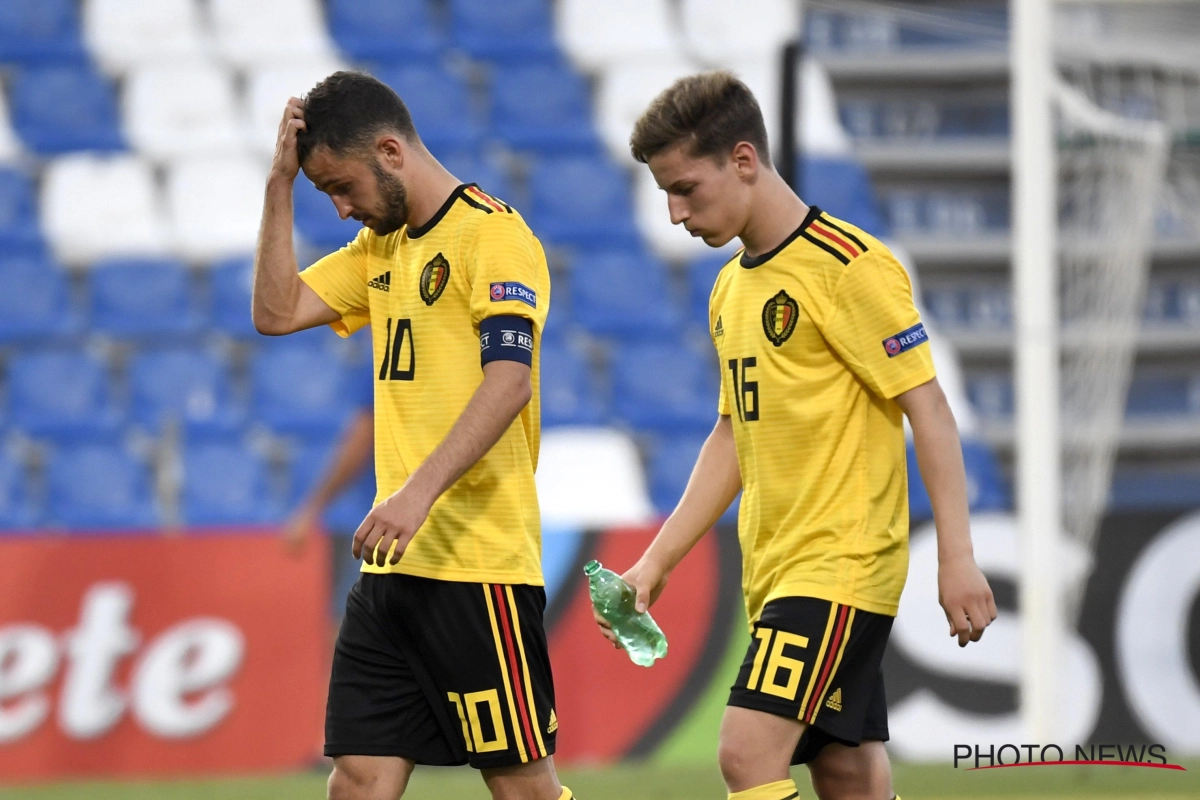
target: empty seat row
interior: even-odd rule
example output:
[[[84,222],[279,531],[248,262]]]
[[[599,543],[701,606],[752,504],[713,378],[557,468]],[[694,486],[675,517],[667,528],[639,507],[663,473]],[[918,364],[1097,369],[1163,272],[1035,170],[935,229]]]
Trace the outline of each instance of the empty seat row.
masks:
[[[367,364],[349,366],[332,353],[287,342],[261,349],[251,360],[249,371],[249,397],[245,400],[233,390],[229,364],[223,359],[195,348],[152,350],[136,354],[128,366],[128,404],[118,395],[106,364],[90,354],[68,351],[32,352],[13,356],[7,363],[7,422],[33,438],[61,441],[84,439],[112,440],[120,435],[129,421],[157,434],[169,420],[182,425],[186,437],[224,438],[241,433],[250,419],[280,433],[311,436],[336,433],[356,407],[353,389],[356,371],[369,372]]]
[[[131,155],[104,157],[76,153],[53,161],[43,176],[41,207],[44,231],[57,256],[68,264],[84,264],[107,257],[154,256],[172,251],[189,260],[203,261],[252,252],[257,238],[267,166],[264,161],[243,156],[217,158],[199,157],[180,162],[167,171],[165,187],[161,190],[151,165]]]
[[[156,486],[156,469],[146,458],[119,444],[75,443],[48,449],[41,482],[32,480],[27,465],[9,455],[0,455],[0,531],[39,527],[63,527],[78,531],[121,530],[160,527],[167,522]],[[243,443],[206,443],[186,446],[181,450],[177,500],[179,521],[190,526],[278,523],[286,510],[301,499],[318,476],[313,466],[322,467],[330,449],[327,444],[303,444],[290,448],[281,475],[259,450]],[[355,527],[374,499],[373,479],[363,479],[339,502],[338,517],[343,526]]]
[[[1200,415],[1200,373],[1183,370],[1168,371],[1139,371],[1131,381],[1126,402],[1126,418],[1181,417]],[[969,376],[966,382],[968,396],[980,417],[1000,420],[1012,418],[1015,408],[1015,397],[1012,376],[1006,373],[985,372]]]
[[[542,411],[544,425],[594,425],[620,421],[637,430],[674,434],[709,430],[717,419],[717,374],[714,359],[687,344],[668,339],[660,342],[631,343],[611,348],[608,360],[610,380],[602,383],[586,356],[567,343],[547,343],[542,350]]]

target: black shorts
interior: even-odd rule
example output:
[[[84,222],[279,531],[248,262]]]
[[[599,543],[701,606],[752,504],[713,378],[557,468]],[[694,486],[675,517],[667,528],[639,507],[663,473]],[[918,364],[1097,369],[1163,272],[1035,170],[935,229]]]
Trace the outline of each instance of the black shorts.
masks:
[[[334,654],[327,707],[325,755],[332,757],[344,755],[399,756],[422,764],[446,766],[468,764],[479,769],[516,765],[553,754],[557,727],[547,643],[542,621],[546,598],[543,587],[442,581],[405,575],[364,573],[350,591]]]
[[[856,747],[863,740],[888,741],[887,709],[881,666],[893,618],[810,597],[785,597],[768,602],[754,627],[752,641],[727,704],[796,719],[808,724],[790,763],[799,764],[809,762],[831,741]]]

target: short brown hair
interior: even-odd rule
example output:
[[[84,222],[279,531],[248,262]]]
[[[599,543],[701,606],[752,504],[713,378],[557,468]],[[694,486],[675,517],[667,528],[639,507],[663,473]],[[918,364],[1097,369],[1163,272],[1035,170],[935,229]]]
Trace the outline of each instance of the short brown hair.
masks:
[[[364,73],[352,71],[337,71],[322,81],[303,97],[305,128],[297,133],[298,157],[302,165],[314,150],[323,146],[340,156],[369,147],[382,132],[395,132],[411,143],[419,140],[410,113],[396,92],[379,80]]]
[[[646,163],[650,157],[677,143],[687,143],[694,157],[727,155],[739,142],[746,141],[755,147],[763,163],[770,164],[766,127],[759,104],[748,87],[728,71],[714,71],[680,79],[658,95],[634,126],[630,141],[632,154],[639,162]]]

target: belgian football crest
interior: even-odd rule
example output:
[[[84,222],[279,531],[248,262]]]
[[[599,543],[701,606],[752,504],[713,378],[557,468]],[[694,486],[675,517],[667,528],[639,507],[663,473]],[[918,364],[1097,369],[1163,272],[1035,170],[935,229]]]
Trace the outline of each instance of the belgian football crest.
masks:
[[[799,314],[799,304],[784,291],[780,290],[777,294],[770,298],[764,306],[762,313],[763,326],[766,337],[777,347],[781,346],[792,334],[795,328]]]
[[[427,306],[433,305],[440,297],[446,288],[450,275],[450,265],[440,251],[431,261],[426,264],[421,274],[419,286],[420,296]]]

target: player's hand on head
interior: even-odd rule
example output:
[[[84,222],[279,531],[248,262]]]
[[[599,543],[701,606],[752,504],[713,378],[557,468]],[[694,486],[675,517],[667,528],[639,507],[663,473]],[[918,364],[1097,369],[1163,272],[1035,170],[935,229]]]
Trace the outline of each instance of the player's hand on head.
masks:
[[[297,144],[297,133],[305,128],[303,101],[293,96],[288,102],[284,110],[278,133],[277,143],[272,165],[272,173],[290,180],[294,180],[300,169]]]
[[[362,558],[366,563],[376,566],[398,563],[412,538],[428,516],[429,505],[415,497],[414,493],[404,487],[371,510],[357,529],[353,540],[352,551],[355,558]]]
[[[971,557],[938,565],[939,601],[947,617],[951,636],[957,636],[960,647],[965,647],[967,643],[980,640],[987,626],[997,618],[997,610],[992,591],[984,575]]]

